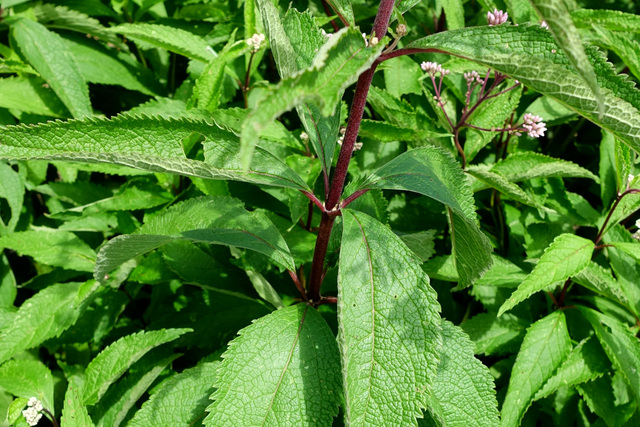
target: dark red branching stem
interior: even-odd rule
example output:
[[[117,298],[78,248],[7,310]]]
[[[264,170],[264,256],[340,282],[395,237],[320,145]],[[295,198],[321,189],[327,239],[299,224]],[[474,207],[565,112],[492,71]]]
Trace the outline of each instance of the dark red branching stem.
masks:
[[[370,69],[366,71],[359,77],[356,87],[344,139],[337,162],[333,178],[330,185],[322,215],[312,263],[309,287],[309,298],[312,303],[318,304],[322,301],[320,291],[325,272],[324,263],[331,233],[335,218],[339,213],[339,205],[347,175],[349,165],[357,138],[366,103],[368,93],[378,61],[375,62]],[[384,37],[388,29],[388,25],[396,0],[381,0],[379,8],[374,23],[371,35],[380,38]],[[355,196],[349,202],[354,200],[359,196]]]
[[[603,236],[604,231],[610,220],[613,213],[616,209],[618,205],[623,198],[625,196],[629,194],[640,194],[640,189],[627,189],[627,190],[619,194],[618,195],[604,222],[598,234],[594,243],[597,245],[599,243]]]
[[[48,409],[44,408],[42,410],[50,419],[54,427],[59,427],[59,425],[55,417]]]
[[[290,270],[287,270],[289,274],[300,293],[303,299],[303,300],[307,300],[307,297],[306,292],[303,286],[295,272]]]
[[[303,191],[301,190],[302,193],[322,211],[325,211],[324,206],[320,200],[312,193],[308,191]]]
[[[326,0],[322,0],[323,9],[328,17],[333,16],[332,9],[329,5]],[[336,22],[332,19],[330,22],[333,28],[336,32],[340,30]],[[341,20],[344,22],[344,20],[340,15]]]
[[[340,206],[341,209],[346,207],[352,202],[369,191],[369,189],[363,189],[355,192],[344,200]]]

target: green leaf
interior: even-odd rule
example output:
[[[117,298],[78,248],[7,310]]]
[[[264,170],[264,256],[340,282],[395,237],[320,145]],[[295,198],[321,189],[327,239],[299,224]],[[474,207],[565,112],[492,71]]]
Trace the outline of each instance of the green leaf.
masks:
[[[517,152],[498,162],[492,167],[491,171],[500,174],[513,183],[538,178],[560,177],[587,178],[593,179],[597,183],[601,182],[598,177],[588,170],[583,168],[576,164],[565,160],[549,157],[539,153],[529,152]]]
[[[612,300],[617,301],[626,306],[629,305],[628,300],[620,284],[612,274],[610,270],[604,268],[591,260],[586,267],[572,277],[573,281],[587,288],[596,293],[604,296]]]
[[[18,173],[9,165],[0,162],[0,198],[5,199],[9,207],[10,212],[10,216],[4,213],[4,217],[9,219],[6,225],[1,217],[0,219],[0,236],[4,234],[11,233],[15,228],[18,222],[23,204],[25,192],[23,183]]]
[[[495,313],[481,313],[465,321],[460,325],[464,331],[471,339],[475,344],[475,354],[495,355],[504,354],[516,349],[521,342],[529,323],[511,314],[506,314],[497,318]]]
[[[339,352],[333,333],[324,320],[315,309],[305,304],[297,304],[274,312],[257,320],[250,326],[241,330],[238,337],[231,341],[219,369],[215,385],[217,389],[211,397],[214,401],[206,410],[210,413],[204,421],[205,426],[235,425],[239,426],[254,425],[332,426],[333,417],[337,414],[341,396],[341,386]]]
[[[482,183],[487,185],[497,190],[501,193],[516,201],[526,205],[538,208],[542,208],[542,206],[534,200],[523,190],[517,185],[509,180],[499,173],[494,172],[490,170],[490,166],[482,164],[483,165],[472,165],[467,167],[466,172]]]
[[[619,249],[634,259],[640,264],[640,242],[613,242],[611,243],[607,243]]]
[[[633,396],[636,402],[640,404],[640,342],[634,334],[627,326],[612,318],[597,311],[579,305],[578,308],[594,329],[597,337],[616,370],[621,373],[633,392]]]
[[[433,48],[480,63],[520,81],[529,88],[550,96],[587,118],[599,126],[609,130],[636,151],[640,151],[640,93],[631,82],[615,74],[612,68],[599,51],[592,48],[586,49],[587,55],[595,70],[600,92],[604,100],[605,111],[603,117],[599,117],[599,104],[590,86],[574,70],[569,60],[557,46],[549,32],[537,26],[524,25],[514,26],[501,25],[490,27],[475,27],[435,34],[409,44],[405,48]]]
[[[227,179],[300,189],[309,190],[306,182],[275,156],[264,150],[258,148],[250,170],[245,172],[240,166],[238,156],[239,142],[237,136],[213,124],[198,120],[137,116],[124,114],[111,119],[94,118],[81,121],[75,120],[42,124],[37,126],[14,126],[0,127],[0,159],[41,159],[122,165],[153,172],[164,172],[211,179]],[[204,138],[205,161],[191,160],[186,157],[181,141],[195,132]]]
[[[511,296],[500,308],[498,315],[502,314],[526,299],[534,293],[566,280],[580,271],[589,264],[595,246],[592,241],[572,234],[562,234],[557,236],[544,253],[532,271]]]
[[[596,25],[609,30],[636,33],[640,33],[640,16],[635,14],[627,13],[617,10],[591,9],[578,9],[571,12],[571,16],[575,25],[579,28],[591,28]]]
[[[268,256],[277,264],[291,271],[295,271],[295,263],[281,234],[263,213],[246,211],[240,201],[226,196],[212,196],[192,199],[172,206],[156,216],[137,230],[136,234],[118,236],[107,243],[99,252],[94,273],[97,280],[103,281],[108,273],[123,262],[175,240],[184,240],[229,245],[253,250]]]
[[[141,408],[126,425],[133,427],[145,427],[155,425],[164,425],[178,427],[190,427],[205,413],[205,409],[210,402],[209,397],[216,379],[219,362],[205,362],[172,377],[165,381],[159,389],[143,404]]]
[[[91,247],[71,232],[48,229],[40,229],[9,234],[0,237],[0,248],[8,248],[14,250],[22,256],[30,256],[38,263],[65,268],[66,269],[82,271],[93,271],[96,258],[95,253]],[[55,247],[55,251],[50,250]]]
[[[346,22],[350,25],[355,25],[355,21],[354,14],[350,0],[327,0],[327,2],[336,13],[342,20]]]
[[[82,403],[86,405],[92,405],[98,402],[112,383],[116,381],[134,363],[152,349],[163,344],[174,340],[186,333],[194,331],[188,328],[172,329],[144,332],[140,332],[120,338],[102,351],[90,362],[85,371],[85,380],[82,392]]]
[[[39,77],[11,77],[0,79],[0,91],[3,95],[0,99],[0,107],[10,109],[15,109],[27,113],[42,115],[47,117],[64,118],[69,117],[69,112],[65,106],[51,89],[43,86],[47,83]]]
[[[534,400],[538,400],[551,395],[559,389],[563,387],[570,387],[593,380],[603,375],[610,370],[611,366],[601,346],[595,338],[589,337],[577,345],[568,356],[554,374],[535,395]]]
[[[102,398],[98,411],[94,411],[92,414],[97,421],[97,427],[105,427],[120,426],[127,416],[131,409],[141,397],[173,360],[181,356],[181,354],[174,354],[171,349],[164,347],[149,352],[131,367],[130,371],[126,377],[111,387]]]
[[[605,48],[613,51],[628,66],[629,70],[637,79],[640,78],[640,45],[638,42],[627,35],[601,29],[596,27],[595,29],[596,37],[594,43]]]
[[[51,372],[43,363],[37,360],[31,360],[21,359],[19,360],[10,360],[0,366],[0,383],[3,389],[16,396],[26,398],[37,397],[49,411],[54,412],[54,383]]]
[[[267,92],[262,100],[246,119],[241,135],[241,150],[240,155],[243,167],[248,168],[260,131],[281,114],[299,105],[309,102],[318,105],[323,116],[332,115],[344,89],[356,81],[360,74],[367,70],[381,53],[386,42],[382,39],[376,47],[367,48],[361,33],[352,27],[348,27],[337,33],[321,47],[310,68],[281,81],[278,85]]]
[[[457,163],[449,153],[433,146],[425,146],[403,153],[372,173],[357,189],[387,189],[411,191],[430,197],[446,205],[449,209],[456,266],[460,280],[457,289],[461,289],[470,285],[482,275],[491,265],[491,247],[488,239],[478,228],[472,194],[463,172]]]
[[[603,97],[600,93],[594,69],[588,58],[583,46],[580,36],[572,20],[569,9],[564,1],[552,0],[529,0],[536,10],[547,24],[557,43],[563,49],[569,60],[579,74],[591,89],[598,103],[598,110],[601,118],[604,113],[604,101]]]
[[[50,338],[57,337],[65,330],[75,323],[80,313],[79,305],[75,298],[81,285],[74,283],[65,283],[47,287],[23,303],[12,323],[0,331],[0,340],[3,344],[0,348],[0,363],[27,349],[33,348]]]
[[[249,51],[249,45],[243,40],[233,43],[233,37],[218,55],[207,63],[203,70],[194,87],[192,98],[197,101],[198,108],[212,111],[218,108],[222,89],[222,85],[225,74],[225,68],[234,60]]]
[[[82,403],[80,391],[81,388],[73,378],[72,378],[69,383],[64,399],[64,406],[62,410],[61,427],[94,427],[92,420],[88,413],[87,408]]]
[[[599,417],[608,426],[620,426],[625,424],[624,416],[624,412],[617,408],[616,401],[611,383],[610,377],[601,377],[593,381],[581,384],[576,387],[578,391],[591,411]],[[620,416],[620,420],[616,421]]]
[[[212,50],[204,39],[188,31],[177,28],[164,25],[145,23],[126,23],[118,26],[109,28],[109,30],[127,37],[139,43],[142,42],[141,47],[152,45],[205,63],[211,61],[215,56],[215,52]]]
[[[637,284],[637,278],[640,277],[640,264],[632,257],[615,247],[607,247],[606,251],[609,257],[609,260],[625,298],[623,300],[636,317],[640,316],[640,289]],[[607,244],[614,242],[636,243],[630,233],[621,225],[614,225],[604,236],[604,243]],[[630,194],[624,198],[632,197]]]
[[[439,349],[441,345],[439,311],[435,293],[430,286],[428,277],[421,269],[415,256],[393,232],[374,219],[363,213],[345,209],[342,216],[343,230],[338,279],[338,307],[339,333],[345,389],[345,422],[352,425],[416,425],[415,419],[420,416],[430,394],[437,371]]]
[[[74,117],[92,116],[92,109],[87,85],[80,73],[74,58],[67,49],[64,42],[60,36],[48,30],[40,24],[25,18],[17,17],[12,17],[9,22],[12,30],[12,35],[24,56],[50,86]]]
[[[0,309],[5,308],[13,308],[17,293],[17,284],[16,279],[6,256],[3,252],[0,256]],[[0,320],[0,331],[3,327],[3,322]]]
[[[442,320],[442,333],[443,342],[437,374],[433,382],[433,393],[429,405],[430,412],[437,418],[442,420],[442,425],[470,425],[499,426],[499,420],[498,403],[496,397],[494,380],[487,367],[474,357],[473,344],[465,333],[458,327],[447,321]]]
[[[562,311],[556,311],[533,324],[528,330],[521,347],[512,370],[507,393],[502,408],[501,418],[503,426],[514,426],[519,425],[525,412],[532,402],[535,395],[543,385],[556,371],[569,354],[571,350],[570,338],[567,329],[565,316]]]
[[[387,91],[395,97],[399,98],[403,95],[411,93],[421,95],[422,89],[419,80],[424,74],[419,65],[408,56],[400,56],[384,62],[383,68],[385,81],[385,87]]]

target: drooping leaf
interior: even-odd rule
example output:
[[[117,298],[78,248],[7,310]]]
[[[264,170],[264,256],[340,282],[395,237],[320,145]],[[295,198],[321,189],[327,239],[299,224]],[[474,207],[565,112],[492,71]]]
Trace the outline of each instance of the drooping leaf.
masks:
[[[579,310],[588,321],[594,329],[597,338],[617,371],[621,373],[633,392],[633,397],[639,405],[640,403],[640,341],[627,326],[615,319],[590,308],[579,306]]]
[[[0,91],[3,95],[0,99],[0,107],[10,109],[14,109],[28,113],[57,118],[65,118],[69,116],[68,110],[51,88],[43,87],[45,81],[38,77],[11,77],[0,79]]]
[[[204,62],[208,62],[215,57],[215,53],[208,45],[204,39],[188,31],[165,25],[146,23],[126,23],[117,26],[109,28],[109,30],[127,37],[137,42],[141,42],[165,49],[171,52]]]
[[[0,309],[5,308],[9,309],[14,307],[14,303],[17,295],[17,281],[6,256],[4,253],[0,255]],[[0,331],[3,327],[3,322],[0,320]]]
[[[258,147],[249,171],[243,171],[238,160],[239,141],[235,135],[213,124],[187,119],[175,119],[156,116],[152,118],[124,114],[109,120],[93,118],[88,120],[48,123],[35,126],[14,126],[0,127],[0,159],[43,159],[95,163],[105,163],[121,165],[153,172],[164,172],[211,179],[228,179],[308,190],[306,182],[273,155]],[[187,158],[180,141],[196,132],[205,138],[205,162]]]
[[[554,239],[551,245],[547,248],[529,276],[525,279],[507,301],[500,308],[498,315],[502,314],[526,299],[532,294],[552,285],[566,280],[583,269],[589,263],[595,246],[592,241],[583,238],[572,234],[562,234]]]
[[[219,362],[206,362],[177,374],[169,379],[144,403],[142,407],[128,423],[127,425],[134,427],[145,427],[153,425],[169,425],[177,427],[189,427],[205,413],[205,409],[210,403],[209,399],[216,376]]]
[[[452,234],[456,266],[460,280],[457,290],[467,287],[480,277],[491,265],[491,247],[487,238],[477,226],[473,198],[465,177],[459,166],[449,153],[432,146],[425,146],[403,153],[374,172],[360,185],[358,189],[389,189],[411,191],[430,197],[446,205],[451,218]]]
[[[352,27],[348,27],[335,34],[330,40],[321,47],[310,68],[283,80],[266,94],[260,103],[247,118],[241,136],[241,158],[243,166],[248,167],[261,130],[281,114],[303,103],[310,102],[318,106],[323,117],[332,115],[344,89],[356,81],[360,74],[369,68],[384,48],[385,41],[381,40],[375,47],[367,48],[361,33]]]
[[[86,406],[82,405],[81,393],[81,388],[77,383],[77,381],[72,378],[68,386],[64,399],[64,405],[62,410],[61,427],[94,427],[93,421],[89,415]]]
[[[54,412],[54,382],[51,372],[48,367],[41,362],[37,360],[18,359],[8,361],[0,366],[0,383],[3,389],[16,396],[26,398],[37,397],[49,411]]]
[[[406,48],[433,48],[472,60],[518,80],[530,88],[554,98],[598,125],[609,130],[635,150],[640,150],[640,92],[625,78],[617,75],[601,53],[593,48],[587,48],[586,53],[595,71],[597,80],[604,103],[604,116],[599,117],[599,104],[590,86],[577,73],[566,56],[557,45],[548,31],[537,26],[524,25],[514,26],[500,25],[491,27],[473,27],[436,34],[410,43]]]
[[[430,394],[437,371],[438,353],[441,343],[438,313],[439,309],[435,294],[414,255],[394,233],[368,215],[353,210],[343,210],[343,231],[338,280],[339,294],[338,298],[339,342],[341,347],[346,403],[345,415],[347,423],[353,425],[381,424],[396,425],[414,425]],[[388,399],[392,389],[394,398]]]
[[[604,268],[591,260],[586,267],[572,277],[573,281],[591,290],[596,293],[604,296],[612,300],[617,301],[628,307],[628,300],[620,284],[612,274],[610,270]]]
[[[82,394],[82,403],[86,405],[92,405],[98,402],[110,386],[114,382],[133,364],[153,348],[174,340],[184,334],[192,331],[192,329],[184,328],[180,329],[172,329],[144,332],[140,332],[121,338],[103,350],[90,362],[85,371],[85,379]]]
[[[36,261],[43,264],[81,271],[92,271],[95,263],[95,253],[91,247],[71,232],[51,229],[33,230],[8,234],[0,237],[0,248],[8,248],[14,250],[23,256],[30,256]],[[56,247],[55,251],[50,249]]]
[[[137,230],[135,234],[118,236],[107,243],[99,252],[94,274],[97,279],[102,281],[108,273],[123,262],[175,240],[184,240],[229,245],[254,250],[268,256],[277,264],[291,271],[295,271],[295,263],[281,234],[264,214],[257,212],[247,212],[239,200],[224,196],[212,196],[200,198],[191,199],[171,207],[152,219]]]
[[[590,382],[583,383],[576,386],[578,391],[591,411],[597,415],[608,426],[613,426],[624,425],[624,411],[620,411],[616,404],[616,400],[614,395],[610,377],[603,376]]]
[[[591,28],[593,24],[612,31],[631,32],[640,33],[640,16],[633,14],[624,12],[617,10],[595,9],[585,9],[580,8],[570,12],[575,25],[579,28]]]
[[[528,195],[524,190],[514,183],[508,180],[502,175],[491,170],[489,165],[472,165],[467,167],[466,172],[482,183],[487,185],[497,190],[501,193],[516,201],[529,206],[540,208],[543,208],[539,204]]]
[[[582,40],[572,20],[569,9],[564,1],[548,0],[530,0],[531,3],[543,19],[547,24],[557,43],[563,50],[578,73],[591,89],[598,103],[598,108],[601,115],[604,113],[604,100],[599,90],[594,69],[588,58],[584,49]]]
[[[498,403],[496,398],[494,380],[487,367],[474,357],[473,344],[465,333],[458,327],[447,321],[442,321],[442,333],[443,342],[437,374],[434,380],[432,396],[429,403],[430,412],[437,418],[442,420],[442,425],[470,425],[499,426],[499,420]]]
[[[0,236],[14,231],[15,227],[18,222],[23,204],[25,189],[21,179],[17,172],[12,169],[12,167],[4,163],[0,163],[0,198],[5,199],[10,210],[10,215],[3,214],[5,218],[9,218],[6,224],[0,217]]]
[[[550,395],[562,387],[572,387],[576,385],[596,379],[606,373],[611,367],[601,346],[594,337],[589,337],[577,345],[568,356],[554,374],[535,395],[534,400],[538,400]]]
[[[640,264],[640,242],[613,242],[609,244],[619,249],[634,259]]]
[[[493,313],[481,313],[463,322],[460,326],[475,344],[475,353],[488,355],[503,354],[517,349],[524,336],[529,323],[511,314],[506,314],[497,318],[495,312]]]
[[[323,318],[311,307],[304,303],[279,310],[259,319],[239,332],[239,336],[231,342],[219,367],[215,384],[217,389],[211,398],[214,402],[206,409],[210,413],[204,421],[205,426],[236,425],[267,425],[330,426],[338,410],[341,394],[339,351],[333,334]]]
[[[637,286],[637,278],[640,277],[640,264],[632,257],[616,247],[606,247],[611,267],[617,279],[617,282],[624,296],[623,301],[635,316],[640,316],[640,287]],[[609,244],[615,242],[623,242],[629,244],[637,243],[630,234],[623,226],[618,224],[610,228],[608,232],[604,235],[604,243]],[[624,198],[633,196],[629,195]]]
[[[512,370],[506,395],[502,408],[501,417],[503,426],[512,426],[519,425],[523,415],[531,404],[535,395],[543,385],[556,371],[569,354],[571,350],[571,343],[563,311],[556,311],[535,323],[528,329]]]
[[[22,53],[58,96],[74,117],[79,118],[92,115],[91,103],[89,97],[88,87],[81,76],[74,58],[68,50],[60,36],[48,30],[37,22],[21,17],[12,17],[10,21],[12,33]]]
[[[37,346],[48,339],[59,335],[76,321],[80,313],[79,305],[76,299],[80,285],[76,283],[64,283],[47,287],[23,303],[12,323],[0,331],[0,340],[2,344],[0,348],[0,363],[23,351]]]
[[[529,152],[517,152],[498,162],[492,167],[491,171],[499,173],[511,182],[518,182],[538,178],[564,177],[581,178],[592,178],[596,183],[600,182],[599,178],[588,170],[581,167],[574,163],[560,159],[549,157],[539,153]]]

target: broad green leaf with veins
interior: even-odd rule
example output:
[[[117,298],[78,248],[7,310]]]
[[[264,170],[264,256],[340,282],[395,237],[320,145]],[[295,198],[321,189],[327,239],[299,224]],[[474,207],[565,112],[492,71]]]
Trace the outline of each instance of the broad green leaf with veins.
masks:
[[[87,84],[81,76],[74,58],[68,50],[60,36],[48,30],[39,23],[20,17],[12,17],[4,21],[11,25],[12,35],[24,55],[30,63],[47,82],[74,117],[79,118],[92,115],[92,111]]]
[[[483,165],[470,165],[466,170],[467,173],[475,178],[481,183],[493,188],[514,200],[529,206],[540,208],[543,208],[535,200],[531,199],[527,193],[514,183],[509,181],[502,175],[491,170],[489,165]]]
[[[291,271],[295,271],[295,263],[281,234],[263,213],[246,211],[239,200],[224,196],[212,196],[210,197],[196,198],[174,205],[156,216],[137,230],[135,234],[119,236],[111,240],[99,250],[94,273],[97,280],[104,281],[110,271],[126,261],[175,240],[186,240],[216,244],[221,244],[250,249],[261,253],[269,257],[277,264]]]
[[[611,317],[587,307],[579,306],[579,310],[588,321],[594,329],[597,337],[616,370],[620,372],[631,389],[633,394],[633,398],[640,404],[640,341],[629,328],[628,326]]]
[[[529,0],[542,18],[547,24],[557,43],[563,50],[579,74],[591,89],[597,100],[598,104],[599,113],[602,114],[604,109],[604,101],[600,93],[593,67],[588,59],[578,32],[571,18],[571,16],[564,0]]]
[[[69,112],[65,106],[51,88],[44,87],[45,81],[38,77],[11,77],[0,79],[0,91],[3,95],[0,99],[0,107],[10,109],[15,109],[23,112],[42,115],[47,117],[62,118],[69,117]]]
[[[364,213],[345,209],[343,213],[343,230],[338,279],[338,299],[339,341],[341,350],[345,393],[345,415],[347,425],[390,425],[405,426],[416,425],[416,417],[420,416],[432,391],[433,381],[437,372],[439,350],[441,345],[439,309],[435,293],[415,256],[391,230]]]
[[[499,420],[498,403],[496,397],[494,379],[485,365],[474,357],[473,344],[463,330],[449,322],[443,320],[441,333],[443,340],[438,371],[433,383],[433,389],[429,404],[430,411],[434,417],[442,420],[442,425],[466,425],[499,426]]]
[[[360,185],[358,189],[387,189],[411,191],[433,198],[447,206],[452,228],[452,239],[456,265],[460,281],[457,289],[462,289],[470,285],[482,275],[491,265],[491,247],[487,238],[478,227],[472,193],[464,175],[457,163],[447,151],[431,146],[425,146],[403,153],[374,172]]]
[[[552,285],[566,280],[586,267],[590,260],[595,246],[593,242],[584,238],[571,234],[562,234],[554,239],[551,245],[547,248],[529,276],[525,279],[507,301],[500,308],[498,315],[502,314],[526,299],[531,295]]]
[[[200,120],[166,118],[159,116],[149,117],[123,114],[112,119],[96,118],[63,122],[51,122],[34,126],[23,125],[0,127],[0,159],[30,160],[34,159],[61,160],[79,162],[116,164],[153,172],[163,172],[212,179],[226,179],[308,190],[306,182],[276,157],[263,149],[258,148],[249,171],[243,171],[238,160],[239,140],[234,134],[217,126]],[[204,137],[205,161],[188,159],[181,141],[194,133],[198,133]]]
[[[491,27],[474,27],[440,33],[412,42],[405,48],[433,48],[468,59],[496,70],[522,82],[526,86],[539,92],[550,96],[603,128],[607,129],[635,150],[640,152],[640,92],[625,77],[616,75],[611,66],[596,48],[586,48],[587,56],[596,73],[597,80],[604,103],[604,113],[600,119],[597,99],[590,87],[574,70],[569,60],[557,45],[549,32],[537,26],[525,25],[516,26],[500,25]]]
[[[239,331],[239,336],[231,341],[219,367],[215,384],[217,389],[211,398],[214,402],[206,409],[210,413],[204,421],[204,426],[263,426],[270,425],[293,426],[331,426],[338,411],[341,395],[339,351],[333,333],[321,315],[313,308],[305,304],[298,304],[274,312],[257,320],[251,325]]]
[[[149,399],[126,425],[134,427],[145,427],[155,425],[168,425],[176,427],[188,427],[193,425],[201,416],[210,402],[209,398],[213,385],[216,380],[219,361],[201,363],[197,366],[182,372],[173,376],[163,383],[159,390],[152,394]]]
[[[115,27],[109,28],[109,31],[123,35],[135,41],[141,42],[165,49],[172,52],[203,62],[209,62],[215,57],[215,53],[208,45],[204,39],[188,31],[164,25],[145,23],[126,23]]]
[[[262,100],[247,118],[242,131],[240,156],[243,167],[248,168],[261,130],[283,113],[299,105],[309,102],[317,105],[323,117],[332,115],[344,89],[354,83],[360,75],[369,68],[381,53],[386,43],[386,39],[381,40],[375,47],[366,47],[362,34],[352,27],[343,28],[321,47],[310,68],[282,80],[278,85],[268,91]]]
[[[586,178],[592,178],[598,184],[600,181],[598,177],[588,170],[574,163],[565,160],[549,157],[539,153],[529,152],[516,152],[492,166],[491,170],[500,174],[512,182],[517,182],[537,178],[563,177]]]
[[[508,427],[519,425],[525,412],[532,402],[535,395],[547,380],[552,376],[567,357],[571,350],[571,344],[564,313],[560,311],[556,311],[533,324],[528,330],[521,347],[512,370],[507,393],[502,407],[501,418],[501,426]]]
[[[82,402],[86,405],[95,405],[105,393],[111,384],[124,374],[130,366],[152,349],[168,342],[173,341],[182,335],[194,330],[187,328],[180,329],[166,329],[137,333],[120,338],[102,351],[90,362],[85,371],[85,378],[82,393]]]

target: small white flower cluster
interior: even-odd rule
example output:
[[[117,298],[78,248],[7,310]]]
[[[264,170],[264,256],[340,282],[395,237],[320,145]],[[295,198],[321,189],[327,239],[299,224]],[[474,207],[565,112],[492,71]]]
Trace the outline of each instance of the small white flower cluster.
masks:
[[[492,12],[487,12],[487,17],[488,25],[491,26],[495,26],[500,25],[506,22],[508,18],[508,13],[500,10],[494,9],[494,11]]]
[[[546,29],[548,29],[549,28],[547,23],[543,19],[540,24],[541,28]]]
[[[321,29],[321,33],[325,38],[329,39],[334,35],[331,33],[325,33],[327,32],[323,29]]]
[[[377,45],[379,41],[378,37],[374,36],[369,40],[367,37],[366,33],[362,33],[363,39],[364,37],[365,44],[367,47],[371,46],[375,46]]]
[[[638,229],[633,235],[632,233],[632,238],[637,239],[635,240],[640,240],[640,219],[638,219],[635,224],[635,225]]]
[[[309,136],[306,132],[302,131],[304,132],[301,132],[300,137],[301,140],[306,142],[307,141],[309,140]]]
[[[248,44],[250,48],[252,53],[255,53],[259,51],[263,43],[265,42],[266,38],[264,34],[260,34],[256,33],[251,38],[246,40],[247,46]]]
[[[544,136],[544,132],[547,130],[546,125],[543,121],[542,117],[528,113],[524,114],[524,123],[522,126],[527,132],[530,137],[538,138],[539,137]]]
[[[36,426],[42,417],[42,413],[43,409],[42,403],[35,397],[31,397],[28,402],[28,409],[21,411],[27,423],[31,426]]]
[[[399,24],[396,28],[396,37],[400,38],[401,37],[405,36],[407,33],[407,26],[404,24]]]
[[[450,71],[448,69],[444,69],[441,65],[436,63],[437,62],[422,62],[421,65],[422,70],[434,77],[439,73],[442,76],[448,75]]]
[[[480,78],[478,72],[474,70],[470,72],[464,73],[464,77],[468,85],[472,85],[474,81],[480,85],[484,84],[484,80]]]

